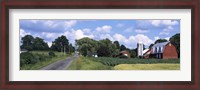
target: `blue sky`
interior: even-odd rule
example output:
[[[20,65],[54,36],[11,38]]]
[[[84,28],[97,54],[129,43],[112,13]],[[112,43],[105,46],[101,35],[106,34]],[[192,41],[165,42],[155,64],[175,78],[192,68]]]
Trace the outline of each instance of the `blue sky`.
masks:
[[[39,37],[44,39],[44,41],[48,43],[49,46],[51,46],[52,42],[53,41],[58,37],[62,35],[66,36],[70,43],[75,44],[75,39],[80,39],[84,37],[89,37],[96,40],[99,40],[107,38],[111,40],[112,41],[119,41],[121,45],[122,44],[131,49],[136,48],[136,46],[137,42],[141,42],[145,44],[146,48],[147,47],[156,40],[160,38],[169,40],[169,36],[170,37],[177,33],[180,33],[180,20],[52,20],[54,19],[46,20],[32,20],[28,19],[30,20],[20,20],[20,38],[26,35],[31,35],[35,37]]]

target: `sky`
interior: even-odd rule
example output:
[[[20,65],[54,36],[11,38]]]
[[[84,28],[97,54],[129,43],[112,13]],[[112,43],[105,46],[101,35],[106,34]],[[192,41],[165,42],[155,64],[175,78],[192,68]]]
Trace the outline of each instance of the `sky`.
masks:
[[[39,37],[41,38],[51,46],[52,42],[53,41],[58,37],[62,35],[66,36],[69,41],[73,45],[75,45],[75,41],[76,39],[80,39],[84,37],[88,37],[96,40],[100,40],[108,38],[109,39],[114,42],[115,41],[119,41],[119,43],[124,45],[129,48],[132,49],[136,48],[138,42],[142,43],[147,47],[156,40],[161,38],[162,39],[166,39],[168,40],[169,38],[177,33],[180,33],[180,20],[56,20],[52,19],[46,20],[40,20],[22,19],[24,20],[20,20],[20,38],[24,37],[26,35],[31,35],[34,37]]]

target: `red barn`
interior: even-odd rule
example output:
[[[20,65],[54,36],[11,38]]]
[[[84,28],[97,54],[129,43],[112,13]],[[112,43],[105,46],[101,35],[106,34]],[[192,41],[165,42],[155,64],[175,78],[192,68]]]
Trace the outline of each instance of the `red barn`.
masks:
[[[163,43],[158,43],[152,46],[151,50],[147,51],[150,52],[149,57],[154,57],[160,59],[174,59],[178,58],[178,54],[176,49],[174,45],[172,44],[170,43],[172,42],[161,42]]]

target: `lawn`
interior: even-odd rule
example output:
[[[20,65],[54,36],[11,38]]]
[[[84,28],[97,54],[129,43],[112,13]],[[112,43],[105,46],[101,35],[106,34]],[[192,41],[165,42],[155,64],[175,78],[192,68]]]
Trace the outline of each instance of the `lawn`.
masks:
[[[107,57],[100,57],[96,58],[92,57],[84,57],[82,56],[80,57],[74,61],[72,63],[69,67],[68,70],[180,70],[180,60],[178,59],[140,59],[136,58],[128,59],[117,58]]]
[[[48,55],[49,51],[33,51],[29,52],[36,56],[39,56],[39,59],[40,57],[41,59],[40,55],[41,57],[42,55],[42,59],[37,61],[37,63],[33,64],[26,64],[21,67],[20,66],[20,70],[37,70],[42,68],[50,64],[60,60],[64,60],[69,56],[71,55],[67,54],[64,54],[66,55],[59,53],[61,52],[54,52],[56,56],[55,57],[51,57]]]
[[[180,64],[120,64],[116,66],[113,68],[116,70],[180,70]]]

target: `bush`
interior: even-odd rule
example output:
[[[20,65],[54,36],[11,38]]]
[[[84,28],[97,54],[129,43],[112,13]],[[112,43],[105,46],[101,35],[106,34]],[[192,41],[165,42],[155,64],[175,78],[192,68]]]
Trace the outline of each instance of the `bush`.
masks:
[[[52,52],[52,51],[48,53],[50,57],[55,57],[56,56],[54,52]]]
[[[26,53],[21,53],[20,56],[20,67],[26,64],[33,64],[37,63],[37,58],[35,58],[33,54],[28,52],[24,52]]]

